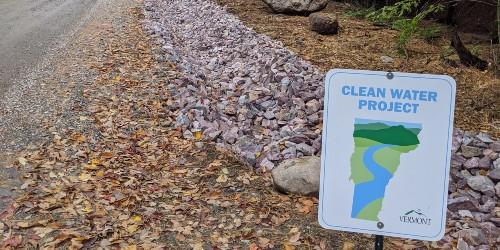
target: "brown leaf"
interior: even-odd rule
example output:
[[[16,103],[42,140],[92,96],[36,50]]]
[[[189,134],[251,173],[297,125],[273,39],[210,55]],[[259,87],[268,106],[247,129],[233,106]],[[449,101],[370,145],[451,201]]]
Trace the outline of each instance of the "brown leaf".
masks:
[[[259,249],[257,245],[255,243],[251,243],[249,246],[249,250],[258,250]]]
[[[0,246],[0,248],[15,247],[19,246],[22,242],[22,236],[20,235],[16,235],[18,236],[11,236],[11,237],[4,240]]]

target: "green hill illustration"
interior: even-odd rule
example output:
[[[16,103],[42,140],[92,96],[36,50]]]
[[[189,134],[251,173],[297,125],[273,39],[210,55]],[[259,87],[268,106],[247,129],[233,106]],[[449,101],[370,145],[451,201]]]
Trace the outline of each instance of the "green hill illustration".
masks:
[[[410,130],[400,125],[401,126],[394,126],[382,129],[375,130],[369,129],[354,130],[354,137],[364,138],[379,142],[385,144],[398,145],[403,146],[420,144],[417,135]]]
[[[420,143],[418,135],[422,129],[421,125],[417,124],[388,121],[382,121],[362,119],[355,119],[353,136],[355,147],[354,151],[351,157],[351,179],[355,185],[351,217],[365,220],[378,221],[378,215],[381,209],[382,209],[386,186],[392,178],[399,167],[401,154],[404,154],[416,149]]]

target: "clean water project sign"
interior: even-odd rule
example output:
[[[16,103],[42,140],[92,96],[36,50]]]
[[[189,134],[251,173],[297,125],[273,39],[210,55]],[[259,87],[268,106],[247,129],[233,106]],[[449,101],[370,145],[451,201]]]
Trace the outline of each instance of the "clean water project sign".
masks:
[[[329,229],[426,240],[438,240],[443,237],[445,229],[450,159],[456,84],[449,76],[350,70],[332,70],[327,75],[325,81],[325,99],[319,213],[319,221],[322,226]]]

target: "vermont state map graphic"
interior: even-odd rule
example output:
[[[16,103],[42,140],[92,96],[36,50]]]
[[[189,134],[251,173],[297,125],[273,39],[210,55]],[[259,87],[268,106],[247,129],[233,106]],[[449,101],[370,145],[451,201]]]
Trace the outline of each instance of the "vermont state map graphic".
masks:
[[[350,179],[354,182],[354,193],[351,213],[351,217],[357,219],[373,221],[379,221],[378,215],[382,208],[386,189],[389,182],[394,176],[400,164],[400,158],[402,154],[409,153],[417,148],[420,143],[418,135],[422,129],[421,124],[361,119],[356,118],[355,120],[353,137],[355,146],[354,151],[350,159],[351,167],[351,175]]]

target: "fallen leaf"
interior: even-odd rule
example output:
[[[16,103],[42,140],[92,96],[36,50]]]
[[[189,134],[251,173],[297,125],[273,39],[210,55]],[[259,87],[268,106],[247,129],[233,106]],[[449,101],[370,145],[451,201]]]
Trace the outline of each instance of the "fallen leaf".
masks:
[[[87,173],[81,173],[79,177],[80,180],[84,182],[85,182],[91,179],[91,175]]]
[[[203,244],[202,242],[198,242],[193,245],[192,246],[193,250],[204,250],[203,248]]]
[[[134,215],[136,216],[132,216],[132,218],[131,218],[133,222],[141,222],[142,221],[142,217],[139,215]]]
[[[127,228],[127,231],[130,233],[135,233],[138,229],[138,225],[134,224],[133,225],[129,225]]]
[[[22,166],[25,166],[27,163],[27,159],[23,158],[24,157],[20,157],[19,156],[18,161]]]
[[[270,243],[270,239],[264,237],[260,237],[258,238],[259,246],[263,248],[268,247],[266,246]]]
[[[100,171],[96,172],[96,176],[99,177],[103,177],[105,173],[104,172],[103,170],[98,170]]]
[[[105,159],[109,159],[113,157],[114,156],[112,152],[103,152],[101,155],[102,158]]]
[[[18,236],[11,236],[11,237],[4,240],[0,246],[1,248],[5,247],[6,248],[10,246],[11,247],[15,247],[19,246],[22,242],[22,236],[20,235],[16,235]]]
[[[249,245],[249,250],[258,250],[259,249],[257,245],[254,243],[253,243]]]
[[[137,250],[137,245],[129,245],[124,248],[122,249],[127,250]]]
[[[351,250],[355,249],[355,244],[351,242],[344,242],[343,245],[342,250]]]
[[[227,175],[223,174],[219,176],[216,180],[216,182],[221,183],[227,182],[228,178]]]
[[[20,222],[16,223],[17,226],[21,228],[25,228],[29,227],[29,222],[21,221],[23,222]]]
[[[284,250],[294,250],[296,249],[295,246],[289,243],[285,243],[283,244]]]

